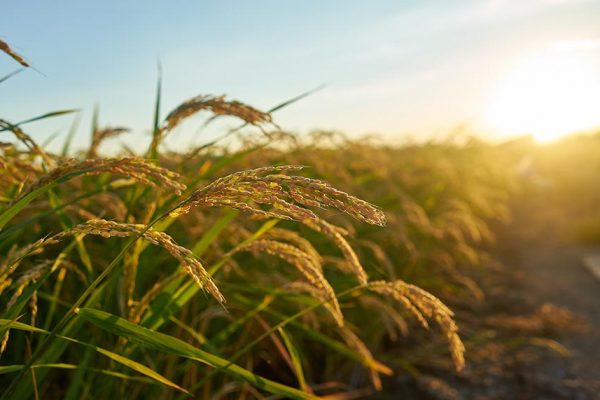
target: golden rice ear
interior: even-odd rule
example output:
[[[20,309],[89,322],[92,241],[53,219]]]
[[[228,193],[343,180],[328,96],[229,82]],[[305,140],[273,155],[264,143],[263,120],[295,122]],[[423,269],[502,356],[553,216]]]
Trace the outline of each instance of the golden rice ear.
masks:
[[[93,219],[47,238],[41,239],[16,252],[17,259],[14,255],[12,264],[8,263],[0,273],[0,283],[8,277],[21,259],[35,252],[41,252],[44,246],[57,243],[66,237],[80,234],[85,235],[96,235],[104,238],[117,237],[141,237],[153,244],[163,248],[184,267],[185,271],[189,274],[200,287],[208,292],[220,303],[224,303],[225,299],[212,279],[200,262],[189,249],[179,245],[167,233],[154,231],[146,225],[122,223],[100,219]]]
[[[304,293],[309,295],[315,299],[323,303],[323,305],[332,317],[338,326],[343,326],[344,322],[343,319],[343,315],[340,310],[339,305],[332,304],[330,300],[327,296],[327,293],[310,284],[306,282],[300,281],[295,281],[285,286],[286,290],[296,293]]]
[[[312,220],[304,220],[303,223],[312,229],[325,235],[331,239],[342,253],[346,261],[350,271],[356,276],[361,285],[366,285],[368,281],[368,277],[358,257],[350,245],[335,226],[319,218]]]
[[[151,148],[157,148],[166,135],[187,118],[195,114],[205,110],[209,111],[213,113],[212,119],[222,116],[231,116],[239,118],[247,124],[255,126],[265,133],[264,126],[269,125],[278,126],[273,123],[270,113],[261,111],[241,102],[234,100],[226,100],[224,96],[200,95],[188,100],[181,104],[169,113],[153,137]]]
[[[64,161],[45,175],[41,177],[29,188],[29,192],[50,183],[60,179],[67,178],[71,175],[75,174],[80,175],[87,175],[107,173],[123,176],[133,179],[138,182],[154,187],[158,186],[172,189],[175,193],[180,194],[188,187],[176,180],[181,176],[177,173],[153,164],[148,160],[137,158],[119,158],[117,159],[105,158],[99,159],[90,159],[81,161],[69,160]]]
[[[142,224],[131,224],[121,223],[99,219],[95,219],[76,226],[67,231],[61,232],[53,237],[61,237],[66,234],[82,233],[88,235],[98,235],[106,238],[111,237],[125,237],[140,236],[154,245],[164,248],[174,258],[179,261],[186,271],[200,287],[208,292],[220,303],[224,303],[225,299],[212,279],[200,262],[189,249],[179,245],[167,233],[155,231]]]
[[[427,318],[435,321],[445,335],[449,346],[450,351],[456,370],[459,371],[463,369],[465,364],[464,356],[465,348],[458,334],[458,328],[453,318],[453,312],[437,298],[424,290],[400,280],[390,282],[384,281],[373,281],[368,284],[367,288],[372,291],[393,299],[401,303],[420,321],[423,326],[428,327]]]
[[[16,282],[16,288],[6,306],[6,310],[12,308],[27,287],[37,281],[43,274],[46,271],[50,268],[53,263],[51,260],[46,260],[40,264],[27,270]],[[31,325],[35,325],[35,321],[37,316],[37,289],[32,295],[29,302],[31,313]],[[7,330],[2,338],[0,342],[0,357],[6,349],[9,337],[9,331]]]
[[[358,220],[373,225],[384,226],[386,223],[385,213],[376,206],[340,190],[323,181],[316,179],[295,176],[279,175],[270,175],[264,178],[270,182],[274,182],[288,186],[291,197],[300,204],[308,206],[330,207],[335,208],[349,215]]]
[[[29,63],[20,55],[13,50],[11,48],[7,43],[1,40],[0,41],[0,50],[7,54],[17,62],[21,65],[25,67],[30,67]]]
[[[95,129],[92,136],[92,142],[88,151],[88,158],[96,158],[97,154],[98,148],[103,140],[115,137],[130,131],[128,128],[120,127],[113,127],[115,128],[108,127],[110,128],[99,129]]]
[[[14,305],[23,292],[25,288],[31,284],[36,282],[41,275],[47,270],[48,270],[53,263],[54,262],[50,260],[46,260],[40,264],[27,270],[16,282],[17,287],[15,291],[7,304],[6,308],[9,309]]]
[[[37,179],[40,175],[44,173],[43,165],[33,164],[31,158],[26,155],[22,155],[16,148],[13,143],[9,146],[2,149],[2,156],[0,156],[0,192],[6,196],[2,199],[3,203],[11,203],[11,198],[18,197],[24,187]]]
[[[272,118],[269,113],[263,112],[241,102],[234,100],[226,100],[224,96],[199,95],[186,101],[169,113],[165,119],[163,129],[167,131],[171,130],[188,117],[204,110],[208,110],[218,116],[225,115],[237,117],[247,123],[253,125],[258,126],[272,123]]]
[[[319,219],[312,211],[302,206],[323,208],[332,207],[364,222],[381,226],[385,224],[385,216],[383,212],[373,205],[332,187],[324,182],[318,180],[297,176],[284,175],[284,173],[302,169],[302,166],[287,166],[266,167],[238,172],[219,179],[194,192],[173,210],[172,215],[176,216],[187,213],[192,207],[203,206],[227,206],[260,215],[293,220],[301,222]],[[271,207],[265,210],[266,206]]]
[[[337,298],[333,289],[323,274],[322,270],[319,266],[315,265],[311,256],[298,248],[289,244],[265,239],[256,239],[240,247],[235,251],[248,251],[260,253],[265,253],[279,258],[294,266],[319,293],[318,299],[324,299],[328,302],[333,315],[336,322],[339,326],[343,326],[343,316]]]
[[[3,119],[0,119],[0,128],[12,132],[16,137],[20,141],[27,147],[32,154],[40,156],[48,166],[54,165],[54,160],[27,134],[19,127]]]
[[[51,237],[46,237],[19,248],[15,246],[11,249],[5,259],[0,260],[0,287],[3,287],[12,274],[18,267],[23,259],[29,256],[42,253],[45,246],[58,243],[59,239]]]
[[[262,236],[265,238],[273,239],[289,243],[297,247],[311,257],[314,264],[321,269],[323,260],[321,255],[319,253],[309,241],[296,232],[291,230],[280,228],[272,228]]]

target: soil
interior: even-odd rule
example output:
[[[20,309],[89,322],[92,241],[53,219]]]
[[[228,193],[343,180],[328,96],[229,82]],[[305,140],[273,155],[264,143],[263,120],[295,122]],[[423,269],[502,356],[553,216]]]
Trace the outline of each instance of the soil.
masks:
[[[584,246],[576,243],[571,234],[567,216],[543,203],[543,198],[513,207],[513,220],[499,235],[498,257],[516,276],[514,290],[527,309],[549,303],[570,311],[587,326],[583,329],[565,329],[550,335],[571,352],[570,357],[557,357],[552,354],[543,354],[526,372],[537,384],[536,390],[530,391],[525,398],[554,399],[600,399],[600,280],[584,267],[583,260],[584,256],[600,254],[600,246]],[[522,305],[512,304],[517,311]]]
[[[548,206],[542,196],[535,199],[521,199],[514,202],[512,222],[495,229],[497,233],[497,242],[491,251],[497,265],[482,274],[480,281],[487,297],[479,309],[462,311],[463,323],[468,335],[478,335],[482,332],[493,332],[486,342],[467,349],[467,367],[459,375],[440,370],[425,371],[437,378],[423,385],[408,376],[396,378],[395,398],[412,399],[570,399],[587,400],[600,399],[600,281],[582,264],[583,256],[600,253],[600,246],[581,246],[571,238],[568,220],[558,209]],[[461,321],[461,311],[457,310],[457,318]]]

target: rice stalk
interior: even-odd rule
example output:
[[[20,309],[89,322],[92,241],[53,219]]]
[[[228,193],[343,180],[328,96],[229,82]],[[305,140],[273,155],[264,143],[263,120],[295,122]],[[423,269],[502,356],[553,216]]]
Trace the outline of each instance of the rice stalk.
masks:
[[[166,117],[162,125],[156,128],[151,145],[150,149],[156,149],[165,136],[188,117],[205,110],[210,111],[216,117],[225,115],[236,117],[248,124],[258,127],[264,132],[264,125],[274,125],[270,113],[263,112],[241,102],[234,100],[226,100],[224,96],[199,95],[184,102],[169,113]]]
[[[6,310],[10,310],[20,297],[27,286],[37,281],[40,276],[41,276],[52,266],[53,262],[49,260],[47,260],[29,269],[15,282],[16,288],[6,306]],[[37,292],[34,292],[30,299],[31,319],[31,324],[34,325],[37,314]],[[10,330],[7,330],[4,334],[0,343],[0,358],[6,349],[8,343]]]
[[[107,139],[115,137],[127,132],[129,132],[129,128],[119,127],[107,127],[109,128],[98,129],[94,129],[92,136],[92,141],[88,150],[87,158],[91,159],[97,157],[97,152],[101,142]]]
[[[54,163],[53,159],[26,133],[18,126],[11,123],[6,120],[0,118],[0,130],[7,130],[13,133],[17,138],[20,141],[30,150],[30,152],[41,157],[47,165],[53,165]]]
[[[154,165],[149,161],[144,159],[130,158],[120,158],[116,159],[90,159],[81,161],[77,161],[72,159],[64,161],[34,182],[27,192],[31,192],[50,183],[57,181],[64,181],[78,175],[92,175],[104,173],[109,173],[126,177],[148,186],[166,188],[172,189],[177,194],[181,194],[187,187],[176,180],[181,175],[165,168]]]
[[[19,260],[26,256],[31,254],[34,248],[38,252],[42,250],[44,246],[51,244],[55,244],[66,237],[80,234],[85,235],[97,235],[104,238],[117,237],[137,237],[141,235],[144,239],[155,245],[163,248],[178,261],[180,262],[186,271],[200,287],[208,292],[220,303],[225,303],[224,298],[210,276],[199,261],[190,250],[177,244],[167,233],[155,231],[142,224],[132,224],[122,223],[100,219],[94,219],[78,225],[47,238],[41,239],[19,251],[20,256]],[[15,269],[16,261],[10,264],[10,268],[4,267],[9,272]],[[9,276],[5,271],[4,276]]]
[[[347,345],[359,353],[364,359],[368,365],[376,362],[376,360],[371,352],[365,343],[352,331],[349,328],[343,327],[339,329],[339,332],[342,337]],[[373,368],[369,368],[370,378],[375,390],[380,391],[382,388],[382,384],[380,376],[377,370]],[[391,374],[391,370],[389,373]]]
[[[368,284],[367,288],[372,291],[393,299],[404,305],[419,321],[426,328],[429,326],[426,318],[433,319],[438,325],[445,335],[449,345],[449,349],[457,371],[463,370],[465,364],[464,357],[465,348],[458,334],[458,328],[453,319],[454,313],[436,297],[416,286],[412,285],[400,280],[391,282],[383,281],[373,281]]]
[[[356,254],[350,245],[342,235],[340,228],[335,226],[320,218],[317,218],[312,220],[304,220],[303,223],[312,229],[318,232],[321,232],[332,240],[336,246],[342,253],[349,269],[357,278],[361,285],[366,285],[368,281],[368,277]]]
[[[265,238],[272,239],[289,243],[297,247],[311,257],[314,265],[322,269],[322,265],[323,259],[321,255],[313,246],[310,241],[309,241],[296,232],[288,229],[280,228],[275,227],[266,232],[263,236]]]
[[[12,49],[7,43],[1,40],[0,41],[0,50],[6,53],[7,54],[21,65],[25,67],[30,67],[29,63],[21,56],[13,50]]]
[[[117,237],[136,237],[141,235],[144,239],[155,245],[163,248],[177,260],[180,262],[186,271],[200,287],[208,292],[220,303],[224,303],[225,299],[206,270],[190,250],[177,244],[168,234],[150,229],[145,224],[131,224],[109,221],[101,219],[96,219],[77,225],[70,229],[53,236],[53,238],[58,239],[68,235],[76,234],[93,235],[98,235],[104,238]]]
[[[289,244],[266,239],[257,239],[239,247],[236,251],[250,251],[256,253],[263,253],[280,258],[297,268],[298,270],[315,289],[321,293],[318,298],[326,298],[333,316],[336,322],[339,326],[343,326],[343,316],[335,293],[329,282],[325,278],[321,269],[313,263],[312,257],[298,248]]]
[[[265,167],[238,172],[219,179],[200,189],[195,191],[172,211],[171,215],[176,216],[187,213],[192,207],[203,206],[228,206],[257,215],[299,221],[319,219],[310,209],[301,206],[326,208],[333,207],[362,221],[371,224],[383,226],[385,222],[385,217],[382,211],[370,204],[339,190],[324,182],[304,177],[283,175],[283,173],[303,169],[303,166],[285,166]]]
[[[58,243],[58,240],[48,237],[39,239],[35,242],[31,243],[19,248],[16,246],[12,247],[5,258],[0,264],[0,287],[5,287],[5,282],[10,279],[11,274],[17,269],[23,259],[29,256],[42,253],[45,246]]]
[[[343,325],[343,321],[340,320],[340,312],[335,306],[331,304],[330,300],[327,296],[327,293],[311,284],[303,281],[296,281],[285,285],[285,289],[293,293],[302,293],[307,294],[317,300],[324,303],[322,304],[333,318],[336,323],[340,326],[340,321]]]

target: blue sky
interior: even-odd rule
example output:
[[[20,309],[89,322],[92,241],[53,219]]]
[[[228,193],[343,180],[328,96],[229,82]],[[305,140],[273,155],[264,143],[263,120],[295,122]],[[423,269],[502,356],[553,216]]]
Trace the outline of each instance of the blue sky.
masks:
[[[101,125],[127,125],[135,130],[125,141],[136,147],[146,139],[151,124],[157,59],[163,64],[165,112],[195,94],[225,94],[264,109],[325,82],[328,87],[274,116],[284,128],[304,132],[314,128],[337,129],[353,135],[376,132],[391,140],[402,137],[426,138],[444,134],[462,124],[476,130],[492,90],[517,60],[559,42],[590,42],[591,59],[599,59],[600,1],[573,0],[371,1],[240,1],[236,2],[180,1],[28,1],[4,0],[0,17],[0,37],[21,53],[43,74],[29,70],[0,85],[0,116],[14,122],[55,109],[82,108],[82,123],[75,141],[80,146],[89,141],[89,121],[94,104],[99,104]],[[50,123],[33,125],[27,130],[40,141],[57,131],[66,131],[73,119],[68,117]],[[8,58],[0,55],[0,77],[17,68]],[[171,143],[185,142],[185,132]]]

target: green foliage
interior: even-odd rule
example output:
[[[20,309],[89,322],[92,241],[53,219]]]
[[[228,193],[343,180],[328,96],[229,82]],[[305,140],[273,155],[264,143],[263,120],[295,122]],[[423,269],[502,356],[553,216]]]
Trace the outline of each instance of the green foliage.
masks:
[[[471,275],[486,264],[482,248],[494,240],[488,222],[507,218],[507,200],[514,183],[507,167],[512,158],[492,156],[503,150],[476,141],[461,145],[446,142],[393,147],[362,140],[353,141],[336,134],[319,133],[304,139],[280,132],[269,114],[223,97],[199,96],[181,105],[160,121],[161,86],[158,82],[152,139],[145,160],[121,157],[85,160],[111,132],[93,124],[94,150],[71,155],[76,161],[66,161],[70,138],[63,155],[47,154],[18,125],[5,124],[22,144],[8,144],[1,149],[0,212],[0,336],[2,340],[0,378],[4,398],[29,398],[36,393],[45,398],[80,397],[177,398],[189,394],[204,399],[222,391],[259,398],[264,392],[289,398],[312,398],[333,393],[343,395],[361,387],[384,388],[380,376],[407,371],[413,376],[432,363],[453,370],[450,353],[460,369],[463,348],[450,321],[453,314],[434,296],[408,283],[423,287],[452,306],[481,300],[481,290]],[[180,154],[161,152],[161,143],[182,119],[201,111],[212,111],[209,120],[226,115],[242,120],[244,128],[225,132],[222,138],[231,140],[223,147],[218,140]],[[367,288],[372,280],[398,282],[394,290],[376,292]],[[63,115],[58,111],[25,122]],[[284,165],[310,165],[304,171]],[[428,325],[436,319],[442,332]]]

